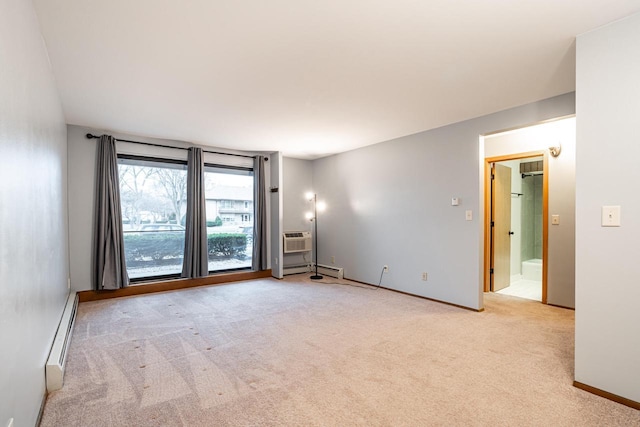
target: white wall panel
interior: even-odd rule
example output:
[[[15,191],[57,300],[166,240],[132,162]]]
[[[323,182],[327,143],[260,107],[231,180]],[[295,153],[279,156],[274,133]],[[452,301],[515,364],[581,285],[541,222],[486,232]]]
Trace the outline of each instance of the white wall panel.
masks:
[[[19,0],[6,0],[0,7],[0,280],[0,411],[0,426],[5,426],[12,417],[16,426],[35,426],[45,389],[44,366],[66,301],[68,272],[66,127],[56,87],[32,2]]]
[[[637,160],[640,155],[640,134],[637,127],[640,108],[640,13],[577,37],[577,92],[576,249],[576,324],[575,379],[580,382],[640,403],[640,334],[637,329],[640,324],[640,262],[640,246],[638,240],[640,233],[640,199],[637,194],[640,175]],[[601,227],[601,208],[606,205],[621,205],[621,227]]]

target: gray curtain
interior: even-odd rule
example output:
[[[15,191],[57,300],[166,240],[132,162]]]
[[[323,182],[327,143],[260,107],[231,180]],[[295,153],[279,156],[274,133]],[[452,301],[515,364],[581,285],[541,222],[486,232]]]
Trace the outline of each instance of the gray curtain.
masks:
[[[265,170],[264,172],[265,158],[262,156],[257,156],[254,160],[254,178],[255,182],[254,189],[254,232],[252,262],[252,269],[256,271],[267,269],[267,247],[266,224],[266,207],[265,184]]]
[[[182,273],[182,277],[189,278],[203,277],[209,275],[208,262],[207,229],[206,226],[206,209],[204,181],[204,163],[201,148],[191,147],[188,154],[187,193],[186,224],[184,257]]]
[[[92,274],[93,288],[97,290],[111,290],[126,287],[129,283],[129,278],[126,270],[122,221],[119,186],[119,179],[117,162],[116,141],[112,136],[102,134],[97,144],[96,169],[96,183],[94,207],[95,221],[94,226],[93,265]]]

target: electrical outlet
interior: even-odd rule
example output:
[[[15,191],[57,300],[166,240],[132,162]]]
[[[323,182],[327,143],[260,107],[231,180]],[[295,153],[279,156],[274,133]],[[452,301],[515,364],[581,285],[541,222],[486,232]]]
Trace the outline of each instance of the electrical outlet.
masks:
[[[388,265],[384,265],[383,267],[383,271],[384,273],[388,273],[389,272],[389,268]]]
[[[331,263],[334,264],[335,264],[335,256],[332,256],[331,259]]]
[[[427,281],[427,276],[428,278],[427,272],[423,272],[422,275],[422,279],[423,281]]]

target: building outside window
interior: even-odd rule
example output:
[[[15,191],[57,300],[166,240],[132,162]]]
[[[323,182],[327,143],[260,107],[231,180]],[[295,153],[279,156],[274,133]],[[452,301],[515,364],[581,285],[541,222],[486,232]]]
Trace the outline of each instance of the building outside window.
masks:
[[[181,274],[184,254],[187,168],[186,162],[134,156],[119,155],[118,162],[126,267],[132,282],[158,278],[177,277]],[[248,168],[235,168],[207,165],[204,171],[209,268],[210,272],[251,268],[253,245],[253,200],[254,182],[253,171]]]
[[[209,258],[209,268],[210,272],[242,268],[250,268],[253,248],[253,203],[254,181],[253,170],[245,168],[228,168],[206,164],[205,171],[205,188],[207,227],[210,245]],[[220,245],[211,243],[225,238],[226,246],[220,251]]]

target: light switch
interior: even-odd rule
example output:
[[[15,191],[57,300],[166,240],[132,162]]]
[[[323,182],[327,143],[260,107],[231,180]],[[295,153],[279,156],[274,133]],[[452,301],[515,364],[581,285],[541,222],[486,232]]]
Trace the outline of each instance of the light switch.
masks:
[[[473,217],[472,210],[466,210],[465,215],[465,217],[466,221],[472,221]]]
[[[458,198],[452,198],[451,201],[451,205],[454,206],[458,206],[460,203],[460,199]]]
[[[557,215],[552,215],[551,220],[552,225],[558,225],[560,224],[560,220],[559,215],[555,214]]]
[[[620,206],[602,206],[602,227],[619,227],[621,224],[620,217],[620,213],[621,209]]]

